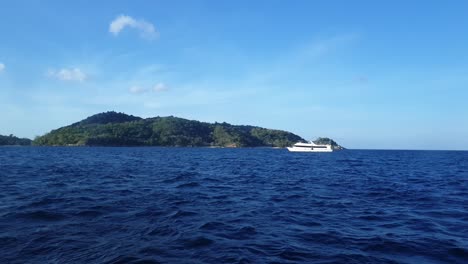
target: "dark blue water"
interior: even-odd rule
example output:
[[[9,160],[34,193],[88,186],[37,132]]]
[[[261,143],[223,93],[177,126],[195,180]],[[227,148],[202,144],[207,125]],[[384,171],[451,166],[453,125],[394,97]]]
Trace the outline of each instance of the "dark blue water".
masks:
[[[289,153],[283,149],[136,148],[0,148],[0,263],[468,263],[468,152],[418,151],[346,151],[331,153]]]

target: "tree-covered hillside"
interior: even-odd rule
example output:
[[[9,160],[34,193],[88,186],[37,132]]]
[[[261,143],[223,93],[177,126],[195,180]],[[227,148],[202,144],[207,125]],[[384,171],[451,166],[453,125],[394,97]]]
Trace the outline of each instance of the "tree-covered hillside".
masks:
[[[324,144],[331,145],[333,149],[337,150],[341,150],[345,148],[341,146],[336,142],[332,139],[325,137],[320,137],[313,141],[316,144],[320,144],[320,145]]]
[[[286,131],[268,129],[252,126],[239,126],[226,123],[208,123],[174,117],[158,117],[145,119],[121,113],[107,112],[92,116],[71,125],[54,130],[34,140],[33,145],[74,146],[210,146],[233,147],[253,147],[262,146],[283,147],[291,145],[304,139],[294,134]]]
[[[31,140],[26,138],[19,138],[15,136],[11,135],[7,136],[0,135],[0,146],[11,145],[9,146],[16,145],[27,146],[31,145]]]

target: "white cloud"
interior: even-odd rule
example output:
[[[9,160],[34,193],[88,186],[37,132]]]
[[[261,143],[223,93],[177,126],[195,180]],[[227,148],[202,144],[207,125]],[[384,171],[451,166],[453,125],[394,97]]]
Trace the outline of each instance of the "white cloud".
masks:
[[[136,29],[140,32],[140,36],[144,38],[152,39],[158,37],[159,33],[155,29],[154,25],[144,20],[137,20],[129,16],[124,15],[120,15],[111,22],[109,28],[109,32],[116,36],[126,27],[128,27]]]
[[[63,68],[58,70],[50,69],[47,74],[48,76],[59,80],[66,81],[76,81],[81,82],[85,81],[88,77],[81,69],[77,68]]]
[[[1,63],[0,64],[0,72],[2,72],[5,68],[6,67],[5,64]]]
[[[296,55],[293,59],[307,59],[305,60],[315,59],[323,56],[332,54],[340,49],[348,47],[354,43],[359,37],[359,35],[355,33],[345,33],[326,38],[320,38],[316,39],[295,51]],[[289,56],[294,55],[293,53]]]
[[[129,92],[135,94],[137,94],[146,93],[148,90],[144,88],[137,86],[133,86],[129,88]]]
[[[129,88],[129,92],[133,94],[140,94],[152,92],[157,93],[166,91],[169,89],[164,83],[160,82],[155,85],[150,89],[135,85],[136,86],[132,86]]]
[[[157,83],[153,88],[152,90],[155,92],[160,92],[167,91],[168,89],[168,87],[163,83]]]

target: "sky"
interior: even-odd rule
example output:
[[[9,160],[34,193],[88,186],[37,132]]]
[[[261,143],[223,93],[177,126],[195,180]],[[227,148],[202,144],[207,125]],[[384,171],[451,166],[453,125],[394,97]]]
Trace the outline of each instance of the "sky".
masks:
[[[0,134],[32,138],[104,111],[116,111],[143,117],[166,116],[170,115],[203,121],[253,125],[290,131],[308,139],[331,137],[345,147],[367,149],[437,149],[468,150],[468,1],[372,1],[320,0],[314,1],[260,1],[176,1],[59,1],[3,1],[0,8]]]

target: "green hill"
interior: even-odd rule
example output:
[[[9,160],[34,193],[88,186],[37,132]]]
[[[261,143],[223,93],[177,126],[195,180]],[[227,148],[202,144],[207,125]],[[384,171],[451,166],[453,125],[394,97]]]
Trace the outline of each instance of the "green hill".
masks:
[[[31,140],[26,138],[19,138],[15,136],[11,135],[7,136],[0,135],[0,146],[10,145],[11,146],[16,145],[27,146],[31,145]]]
[[[318,144],[326,144],[331,145],[334,150],[341,150],[345,149],[345,148],[341,146],[336,142],[332,139],[325,137],[320,137],[313,141],[313,143]]]
[[[142,118],[115,112],[107,112],[91,116],[79,122],[52,131],[34,140],[32,144],[42,146],[210,146],[233,147],[256,147],[261,146],[282,147],[289,146],[303,139],[299,136],[289,132],[252,126],[242,126],[225,123],[207,123],[170,116],[166,117]]]

